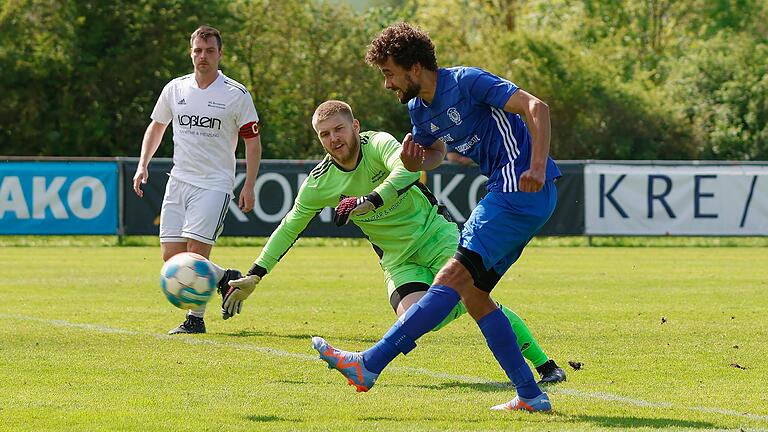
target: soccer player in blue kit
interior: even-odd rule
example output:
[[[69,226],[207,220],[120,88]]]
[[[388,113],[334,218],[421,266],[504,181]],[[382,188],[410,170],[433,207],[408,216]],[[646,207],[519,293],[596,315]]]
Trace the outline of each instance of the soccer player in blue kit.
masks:
[[[551,405],[548,396],[538,386],[518,347],[511,325],[490,295],[500,278],[520,256],[525,246],[554,212],[557,196],[554,180],[561,176],[558,167],[549,156],[550,127],[549,110],[545,103],[510,82],[481,69],[469,67],[438,68],[433,43],[425,32],[406,23],[399,23],[386,28],[372,42],[366,55],[367,62],[378,67],[384,76],[386,88],[395,92],[401,103],[408,105],[413,131],[404,138],[400,157],[408,171],[431,170],[440,165],[448,148],[474,160],[487,178],[488,193],[472,212],[463,229],[457,252],[440,270],[428,292],[397,321],[378,343],[362,353],[337,350],[320,337],[313,337],[313,346],[330,367],[338,370],[359,389],[371,388],[381,372],[400,353],[406,354],[416,347],[415,341],[442,321],[461,299],[477,323],[496,359],[516,388],[517,396],[510,401],[490,408],[496,410],[550,411]]]

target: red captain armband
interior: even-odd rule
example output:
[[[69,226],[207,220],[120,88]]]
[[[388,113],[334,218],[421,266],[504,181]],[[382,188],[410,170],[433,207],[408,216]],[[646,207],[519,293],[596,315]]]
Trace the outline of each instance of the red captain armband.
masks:
[[[259,134],[259,127],[257,122],[249,122],[241,127],[239,131],[240,136],[245,139],[256,138]]]

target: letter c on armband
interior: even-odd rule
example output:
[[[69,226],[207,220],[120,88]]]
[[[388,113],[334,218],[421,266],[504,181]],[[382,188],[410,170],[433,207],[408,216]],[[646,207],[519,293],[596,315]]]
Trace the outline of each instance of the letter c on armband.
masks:
[[[259,127],[257,122],[249,122],[241,127],[239,131],[240,136],[245,139],[256,138],[259,134]]]

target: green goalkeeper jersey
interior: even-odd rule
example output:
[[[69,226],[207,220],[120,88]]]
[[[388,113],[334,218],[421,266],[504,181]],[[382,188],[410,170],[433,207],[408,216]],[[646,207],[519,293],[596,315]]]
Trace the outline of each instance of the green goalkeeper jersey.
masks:
[[[356,168],[350,171],[343,170],[327,155],[310,173],[300,188],[294,205],[270,237],[255,263],[270,272],[281,258],[290,248],[315,216],[326,207],[336,207],[341,198],[351,196],[365,196],[375,190],[384,203],[378,208],[368,213],[350,218],[365,234],[379,256],[382,267],[391,268],[403,262],[419,248],[431,246],[420,240],[428,238],[439,230],[457,230],[456,226],[439,213],[436,199],[419,181],[420,174],[408,171],[399,159],[400,143],[388,133],[368,131],[360,133],[360,157]]]

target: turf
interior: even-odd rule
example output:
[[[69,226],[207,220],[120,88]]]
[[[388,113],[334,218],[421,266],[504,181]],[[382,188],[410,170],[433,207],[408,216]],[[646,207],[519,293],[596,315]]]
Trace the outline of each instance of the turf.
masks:
[[[0,248],[0,430],[19,431],[108,430],[134,431],[173,430],[303,430],[614,430],[768,429],[768,341],[768,247],[530,247],[494,292],[495,298],[524,316],[546,352],[568,370],[568,382],[548,388],[555,409],[552,414],[496,413],[487,409],[514,396],[473,321],[466,316],[440,331],[426,335],[412,354],[397,359],[369,393],[358,394],[313,355],[309,337],[319,334],[343,349],[364,349],[386,331],[394,319],[374,254],[368,246],[343,245],[294,247],[246,303],[242,314],[225,322],[220,319],[218,298],[208,308],[206,336],[165,336],[184,316],[163,298],[158,284],[159,250],[155,247],[48,247],[43,245]],[[212,258],[223,265],[247,268],[260,247],[217,247]],[[567,365],[569,361],[583,364],[578,371]]]

